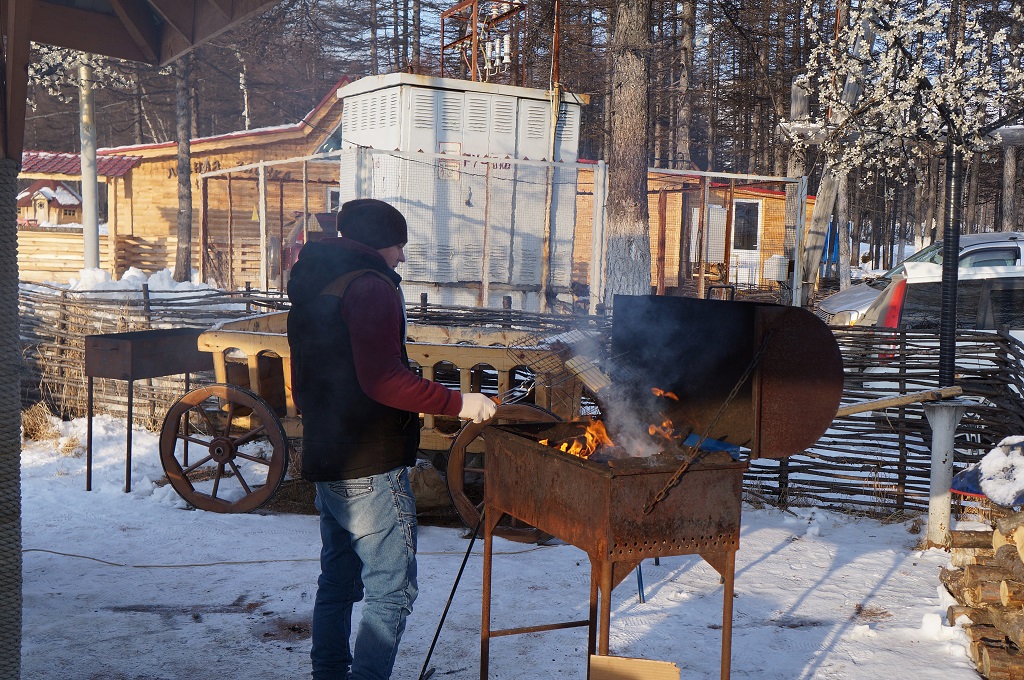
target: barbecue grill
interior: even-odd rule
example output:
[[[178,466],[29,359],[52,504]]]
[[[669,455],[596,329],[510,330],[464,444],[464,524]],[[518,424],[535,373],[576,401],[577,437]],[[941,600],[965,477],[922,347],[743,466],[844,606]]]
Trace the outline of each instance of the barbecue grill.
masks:
[[[721,678],[730,676],[732,612],[735,554],[739,547],[742,481],[749,460],[761,457],[781,458],[803,450],[818,439],[835,416],[842,390],[842,360],[833,334],[817,317],[803,309],[769,304],[644,296],[616,296],[609,369],[611,384],[603,398],[627,401],[635,410],[655,420],[669,417],[679,437],[654,456],[602,458],[601,450],[585,460],[541,442],[579,439],[587,423],[535,423],[491,426],[485,430],[484,549],[480,678],[487,679],[491,637],[587,625],[589,654],[609,654],[610,592],[645,558],[697,554],[719,572],[724,581]],[[493,531],[506,513],[587,552],[591,563],[589,619],[499,630],[491,630],[491,576]],[[700,445],[709,438],[735,446],[742,454],[706,450]],[[689,446],[679,443],[690,432],[699,437]],[[679,399],[665,399],[666,391]]]

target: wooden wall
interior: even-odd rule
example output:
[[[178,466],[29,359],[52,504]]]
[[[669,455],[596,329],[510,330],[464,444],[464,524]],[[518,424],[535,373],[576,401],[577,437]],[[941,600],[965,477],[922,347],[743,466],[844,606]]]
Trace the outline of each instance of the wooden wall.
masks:
[[[177,208],[177,161],[173,155],[161,155],[146,158],[132,170],[130,180],[118,182],[112,186],[116,208],[116,230],[118,235],[145,236],[169,236],[176,232]],[[202,172],[273,160],[280,160],[307,155],[313,151],[307,139],[292,142],[254,145],[238,148],[198,148],[193,151],[193,174]],[[283,207],[287,223],[293,212],[303,210],[302,181],[302,163],[284,165],[267,167],[267,214],[270,233],[274,234],[281,227],[280,214]],[[257,169],[232,173],[230,206],[233,231],[247,237],[250,231],[258,238],[258,221],[253,219],[258,205]],[[225,238],[228,230],[228,179],[219,177],[208,180],[209,227],[213,238]],[[310,212],[322,212],[325,208],[327,185],[336,186],[338,182],[338,163],[308,163]],[[198,235],[201,203],[200,179],[193,176],[193,233]],[[282,184],[284,188],[284,199],[282,204]]]
[[[80,270],[85,267],[84,254],[84,241],[81,231],[65,232],[47,229],[38,231],[18,230],[18,255],[19,279],[23,281],[66,283],[73,277],[77,278]],[[109,243],[105,237],[101,236],[99,244],[100,267],[110,272]]]
[[[648,201],[651,247],[651,266],[652,286],[657,280],[660,254],[664,264],[665,287],[671,288],[680,286],[681,260],[681,242],[690,225],[684,222],[684,213],[700,205],[700,194],[695,179],[650,172],[648,179]],[[761,203],[761,232],[759,258],[762,264],[773,255],[782,255],[785,232],[785,195],[780,191],[752,190],[736,189],[734,199],[755,200]],[[584,282],[588,280],[592,242],[593,170],[581,169],[578,176],[577,213],[573,260],[574,279]],[[664,251],[659,254],[659,207],[663,190],[665,203],[664,232],[665,236]],[[713,205],[724,206],[727,200],[728,188],[716,187],[710,192],[710,201]],[[809,224],[815,198],[808,197],[806,223]]]

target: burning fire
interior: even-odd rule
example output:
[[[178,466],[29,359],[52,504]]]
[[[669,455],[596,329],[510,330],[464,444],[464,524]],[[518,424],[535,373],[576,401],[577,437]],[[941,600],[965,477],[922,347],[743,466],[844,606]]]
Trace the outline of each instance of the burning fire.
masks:
[[[580,435],[561,442],[552,442],[548,439],[541,439],[538,443],[544,446],[550,446],[566,453],[584,458],[588,458],[602,447],[614,448],[615,444],[608,434],[603,422],[592,418],[585,431]],[[664,446],[666,442],[671,445],[679,442],[689,434],[689,430],[685,433],[677,432],[671,419],[663,418],[660,423],[652,423],[646,427],[648,435],[660,442],[659,446]],[[656,396],[679,401],[679,397],[675,393],[657,388],[651,388],[651,392]]]
[[[582,436],[564,442],[560,445],[555,447],[564,452],[583,458],[587,458],[591,455],[601,446],[611,447],[615,445],[610,438],[602,421],[592,419]],[[548,439],[538,441],[542,445],[551,446]]]

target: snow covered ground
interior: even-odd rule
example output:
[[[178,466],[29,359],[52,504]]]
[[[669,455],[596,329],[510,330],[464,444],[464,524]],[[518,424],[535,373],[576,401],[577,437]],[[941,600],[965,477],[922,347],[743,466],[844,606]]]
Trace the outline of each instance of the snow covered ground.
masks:
[[[317,575],[318,533],[315,516],[279,514],[221,515],[187,509],[171,488],[153,483],[161,477],[156,435],[140,429],[133,433],[133,492],[123,493],[125,434],[124,423],[102,415],[95,420],[93,491],[85,492],[85,420],[59,424],[60,438],[26,442],[22,455],[24,579],[23,678],[36,679],[302,678],[308,675],[309,628]],[[809,509],[787,512],[746,507],[737,562],[732,677],[766,680],[895,678],[973,680],[978,677],[966,655],[962,630],[943,625],[944,610],[951,602],[938,585],[938,570],[949,561],[946,552],[916,548],[922,536],[914,523],[891,524]],[[675,662],[685,679],[718,677],[722,587],[714,570],[694,555],[644,563],[646,603],[639,603],[636,578],[628,577],[614,592],[611,631],[612,654]],[[531,546],[496,540],[493,627],[504,628],[587,618],[589,564],[584,553],[570,545]],[[403,641],[394,678],[417,678],[469,541],[456,529],[424,525],[420,534],[420,595]],[[586,678],[586,630],[574,629],[497,638],[491,641],[491,679]],[[479,678],[481,544],[477,541],[431,662],[437,679]]]

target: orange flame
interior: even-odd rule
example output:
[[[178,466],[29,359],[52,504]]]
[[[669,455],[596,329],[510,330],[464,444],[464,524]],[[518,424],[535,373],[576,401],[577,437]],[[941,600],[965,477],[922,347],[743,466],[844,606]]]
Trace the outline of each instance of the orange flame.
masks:
[[[564,442],[554,447],[566,453],[588,459],[600,446],[615,446],[608,435],[603,422],[599,420],[591,420],[583,435]],[[548,439],[539,440],[539,444],[547,446],[553,446]]]
[[[648,426],[648,431],[651,436],[657,435],[671,441],[674,436],[674,429],[672,421],[668,419],[666,419],[659,425],[653,423]]]
[[[668,398],[676,401],[680,401],[678,397],[675,393],[671,392],[667,392],[659,388],[653,387],[650,391],[656,396]]]

